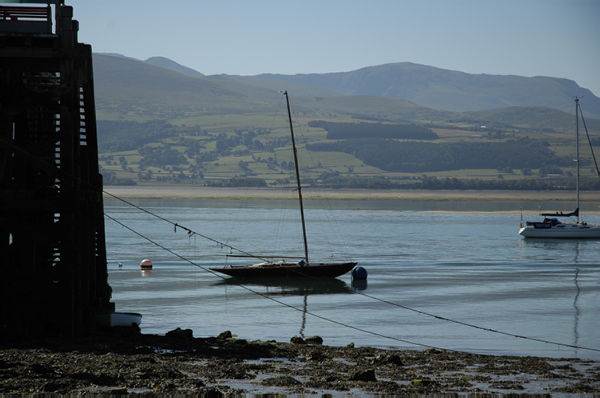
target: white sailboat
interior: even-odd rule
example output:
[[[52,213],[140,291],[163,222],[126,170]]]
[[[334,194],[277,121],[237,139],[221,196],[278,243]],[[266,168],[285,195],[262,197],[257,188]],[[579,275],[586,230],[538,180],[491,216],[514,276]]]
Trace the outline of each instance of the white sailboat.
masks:
[[[557,212],[555,213],[543,213],[539,214],[545,218],[541,221],[535,222],[531,221],[527,221],[524,227],[522,221],[520,227],[519,234],[527,238],[558,238],[562,239],[575,238],[579,239],[592,238],[600,238],[600,226],[586,223],[580,220],[580,210],[579,185],[580,173],[579,150],[579,116],[580,110],[579,99],[575,98],[576,112],[576,210],[570,213]],[[576,221],[562,222],[558,218],[569,218]]]

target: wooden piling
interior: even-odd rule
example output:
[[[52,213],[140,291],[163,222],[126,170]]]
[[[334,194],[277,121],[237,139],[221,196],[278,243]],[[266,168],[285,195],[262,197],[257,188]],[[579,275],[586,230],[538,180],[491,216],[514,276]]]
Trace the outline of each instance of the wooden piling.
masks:
[[[96,315],[114,310],[107,271],[102,194],[102,177],[99,173],[91,46],[77,42],[78,23],[73,19],[73,8],[62,4],[48,5],[44,7],[18,6],[0,6],[0,301],[0,335],[31,336],[76,336],[94,328]],[[55,27],[52,23],[50,7],[55,7]]]

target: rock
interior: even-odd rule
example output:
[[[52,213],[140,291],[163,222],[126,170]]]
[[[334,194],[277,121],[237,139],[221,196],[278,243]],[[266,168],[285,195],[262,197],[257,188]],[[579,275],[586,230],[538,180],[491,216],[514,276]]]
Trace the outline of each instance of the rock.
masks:
[[[216,387],[210,387],[203,391],[201,395],[206,398],[220,398],[224,396]]]
[[[29,367],[31,371],[36,373],[39,374],[49,374],[54,373],[54,369],[52,367],[40,365],[42,364],[33,364]]]
[[[314,361],[321,362],[329,359],[328,357],[319,352],[315,352],[311,354],[310,354],[305,357],[308,361]]]
[[[49,393],[55,392],[62,387],[61,386],[61,385],[57,383],[53,382],[47,382],[43,387],[43,391],[46,392],[51,392]]]
[[[390,364],[398,366],[404,366],[401,357],[395,354],[394,354],[386,356],[384,355],[378,355],[373,359],[372,363],[375,365],[379,365]]]
[[[311,336],[313,337],[306,338],[306,343],[310,344],[321,345],[323,344],[323,338],[319,336]]]
[[[261,384],[269,386],[288,387],[299,386],[303,384],[291,376],[283,375],[285,376],[279,376],[271,378],[264,379]]]
[[[436,382],[430,379],[425,378],[423,379],[415,379],[411,381],[411,384],[417,386],[429,386],[435,383]]]
[[[232,334],[231,331],[227,330],[219,334],[218,337],[220,339],[227,339],[232,338]]]
[[[372,369],[368,369],[370,370],[360,370],[352,372],[349,377],[349,380],[354,381],[374,382],[378,381],[375,375],[375,371]]]
[[[298,336],[295,336],[291,338],[290,342],[293,344],[306,344],[306,342],[302,337]]]
[[[167,332],[165,336],[169,338],[175,338],[180,339],[189,340],[193,339],[193,332],[191,329],[187,329],[183,330],[184,329],[177,328],[177,329]]]
[[[131,329],[136,333],[141,333],[141,329],[139,325],[136,323],[132,323],[131,325]]]
[[[229,341],[228,344],[237,345],[248,345],[248,344],[247,340],[243,339],[233,339]]]
[[[404,366],[404,364],[400,356],[393,354],[394,355],[390,355],[387,359],[387,362],[394,365],[399,366]]]
[[[126,338],[138,336],[141,334],[141,330],[139,326],[133,322],[131,326],[118,326],[111,328],[114,332],[119,334],[121,337]]]

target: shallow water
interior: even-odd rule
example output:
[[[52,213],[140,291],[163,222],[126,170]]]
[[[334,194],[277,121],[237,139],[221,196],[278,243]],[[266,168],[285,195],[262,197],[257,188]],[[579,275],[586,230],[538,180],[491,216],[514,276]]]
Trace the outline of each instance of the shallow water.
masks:
[[[143,313],[142,332],[163,334],[177,327],[193,329],[195,337],[214,336],[227,329],[244,339],[288,341],[293,335],[322,336],[328,345],[364,345],[413,349],[431,347],[482,353],[600,358],[600,243],[596,240],[556,241],[523,239],[518,234],[520,215],[491,213],[422,213],[414,203],[383,201],[354,202],[346,201],[334,202],[330,210],[318,211],[307,204],[308,237],[313,261],[332,256],[337,260],[353,259],[370,272],[366,284],[357,283],[348,274],[331,281],[303,281],[254,282],[240,286],[207,271],[207,267],[245,260],[224,257],[233,251],[218,242],[252,253],[301,256],[302,250],[298,213],[290,201],[138,200],[136,204],[195,232],[191,234],[153,216],[111,199],[105,202],[105,213],[153,241],[147,240],[107,218],[106,233],[109,267],[109,279],[118,311]],[[142,258],[151,258],[155,267],[144,276],[138,267]],[[518,211],[523,205],[519,203],[488,204],[486,206]],[[599,215],[584,218],[591,223],[600,223]],[[466,201],[445,206],[468,206]]]

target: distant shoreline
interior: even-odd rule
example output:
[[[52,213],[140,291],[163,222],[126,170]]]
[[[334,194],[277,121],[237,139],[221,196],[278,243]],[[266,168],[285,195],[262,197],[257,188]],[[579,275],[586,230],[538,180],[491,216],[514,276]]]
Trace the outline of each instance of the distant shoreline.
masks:
[[[317,198],[332,200],[397,201],[422,201],[455,202],[467,201],[476,202],[570,202],[575,200],[573,191],[529,191],[471,190],[384,190],[352,189],[320,189],[304,188],[303,193],[306,199]],[[107,198],[113,196],[125,199],[206,199],[237,200],[260,199],[267,200],[290,199],[291,188],[229,188],[193,186],[105,186],[103,196]],[[580,194],[580,202],[600,202],[600,191],[585,191]],[[600,209],[596,211],[586,211],[587,214],[600,214]],[[524,214],[536,214],[538,211],[523,211]],[[520,211],[507,212],[502,213],[519,213]]]
[[[574,193],[570,191],[514,191],[492,190],[417,190],[343,189],[303,188],[303,193],[320,196],[336,200],[388,200],[411,201],[528,201],[537,202],[560,201],[575,201]],[[228,188],[193,186],[104,186],[105,197],[115,196],[125,198],[167,198],[200,199],[281,199],[289,198],[290,189],[276,188]],[[591,202],[600,201],[600,191],[585,191],[580,194],[580,201],[585,202]]]

